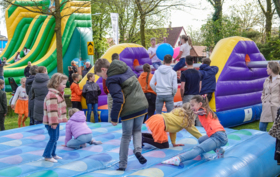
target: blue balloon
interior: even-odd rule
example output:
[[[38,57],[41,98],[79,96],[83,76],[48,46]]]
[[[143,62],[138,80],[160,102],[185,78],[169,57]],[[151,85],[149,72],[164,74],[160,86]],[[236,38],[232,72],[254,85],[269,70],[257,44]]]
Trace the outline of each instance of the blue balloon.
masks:
[[[156,51],[156,54],[159,59],[163,61],[164,60],[164,56],[168,54],[172,56],[173,56],[174,52],[174,51],[171,45],[167,43],[162,43],[164,44],[159,45]]]

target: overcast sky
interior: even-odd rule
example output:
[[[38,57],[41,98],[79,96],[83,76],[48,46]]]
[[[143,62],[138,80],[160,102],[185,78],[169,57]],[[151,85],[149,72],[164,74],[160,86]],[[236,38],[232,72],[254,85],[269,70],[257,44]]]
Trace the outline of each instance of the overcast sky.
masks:
[[[205,24],[208,17],[212,17],[213,12],[214,12],[213,8],[210,3],[206,0],[195,0],[193,4],[191,5],[195,5],[196,8],[186,8],[182,11],[173,11],[171,12],[171,16],[169,20],[170,21],[172,22],[172,27],[183,26],[186,30],[190,25],[194,30],[199,30],[202,25]],[[225,2],[223,6],[223,14],[227,14],[229,10],[229,7],[236,4],[241,5],[245,3],[245,0],[225,0]],[[0,18],[0,30],[1,34],[7,36],[6,26],[4,20],[4,18]],[[256,0],[246,0],[246,2],[251,2]],[[275,24],[274,22],[273,26],[277,26],[276,22]],[[184,1],[191,2],[190,0],[186,0]],[[169,23],[165,25],[168,27]],[[0,14],[1,17],[4,14]]]

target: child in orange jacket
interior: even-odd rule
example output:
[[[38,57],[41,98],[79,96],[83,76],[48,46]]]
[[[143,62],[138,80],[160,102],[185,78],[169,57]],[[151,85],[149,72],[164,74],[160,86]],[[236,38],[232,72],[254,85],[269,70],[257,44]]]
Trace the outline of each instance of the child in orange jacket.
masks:
[[[148,110],[148,114],[145,116],[144,121],[148,120],[153,114],[154,116],[156,105],[156,94],[152,89],[149,83],[150,83],[151,79],[152,79],[153,75],[151,72],[151,69],[149,64],[144,64],[143,66],[143,70],[144,72],[139,76],[138,80],[146,97],[149,104]]]
[[[198,95],[192,98],[190,102],[191,108],[198,117],[202,125],[205,130],[207,135],[202,136],[198,139],[199,145],[196,146],[191,150],[163,162],[162,163],[166,164],[177,165],[177,166],[182,162],[193,159],[197,156],[208,152],[212,150],[216,151],[217,157],[218,158],[223,158],[224,156],[224,149],[221,147],[226,145],[228,141],[227,136],[225,130],[221,124],[220,124],[219,120],[216,115],[211,109],[209,106],[208,101],[206,95],[202,96]]]
[[[71,90],[71,96],[72,108],[76,108],[80,110],[82,110],[81,101],[82,91],[79,86],[78,81],[79,83],[79,75],[77,74],[72,74],[72,78],[74,82],[72,83],[70,88]]]

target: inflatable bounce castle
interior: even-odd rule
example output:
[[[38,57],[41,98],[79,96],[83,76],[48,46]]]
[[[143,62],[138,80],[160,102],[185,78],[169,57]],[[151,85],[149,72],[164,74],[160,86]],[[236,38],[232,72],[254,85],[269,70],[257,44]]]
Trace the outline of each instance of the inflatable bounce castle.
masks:
[[[0,177],[9,177],[23,176],[36,177],[40,176],[49,177],[57,177],[74,176],[89,177],[94,176],[102,177],[119,176],[152,177],[175,176],[181,177],[196,176],[219,177],[271,177],[280,174],[280,168],[273,158],[275,149],[275,139],[266,133],[255,130],[236,130],[225,128],[229,140],[225,148],[225,157],[221,159],[216,159],[216,153],[212,151],[180,164],[180,166],[163,165],[161,162],[191,149],[199,142],[187,132],[183,131],[177,133],[177,142],[185,146],[161,149],[145,144],[141,153],[148,159],[146,164],[140,165],[133,153],[133,144],[129,143],[128,166],[125,171],[117,171],[119,158],[120,139],[122,135],[122,124],[113,127],[110,123],[100,123],[88,123],[95,140],[104,142],[100,145],[90,146],[78,150],[74,150],[63,146],[65,138],[65,122],[59,125],[60,135],[57,145],[57,153],[64,159],[55,164],[43,160],[42,155],[49,138],[47,131],[43,125],[37,125],[0,132]],[[259,119],[261,111],[261,103],[260,99],[263,81],[267,76],[264,68],[247,67],[246,62],[253,61],[266,61],[254,42],[248,39],[239,37],[232,37],[220,41],[216,46],[211,56],[212,64],[219,67],[219,72],[216,76],[217,86],[214,96],[210,103],[211,107],[216,113],[224,126],[232,126],[253,121]],[[7,23],[9,43],[0,56],[1,58],[6,57],[11,65],[5,67],[5,78],[12,77],[18,82],[23,75],[23,70],[29,60],[40,66],[46,66],[50,76],[56,72],[56,42],[54,30],[54,17],[42,15],[29,12],[23,8],[15,6],[9,6],[5,13]],[[67,67],[74,58],[87,58],[86,49],[86,42],[92,38],[90,6],[88,6],[63,19],[62,24],[62,33],[64,72],[67,73]],[[141,72],[138,68],[145,63],[150,63],[146,49],[136,44],[122,44],[111,47],[102,57],[111,61],[112,53],[119,53],[121,61],[125,62],[138,76]],[[106,95],[102,92],[99,101],[100,120],[106,121],[108,116]],[[71,1],[64,4],[62,13],[73,12],[82,1]],[[25,47],[31,49],[27,56],[23,57],[20,61],[13,63],[16,53],[21,51]],[[33,1],[17,1],[20,5],[32,6]],[[179,91],[175,97],[175,102],[181,102]],[[96,77],[97,82],[102,89],[102,79]],[[86,81],[86,77],[80,83],[81,89]],[[204,135],[204,128],[198,127],[199,131]],[[143,124],[142,131],[147,132],[147,128]],[[82,100],[83,108],[86,109],[85,100]],[[47,0],[37,1],[44,4]],[[94,67],[90,72],[94,73]],[[81,48],[77,49],[78,44]]]
[[[31,12],[23,8],[14,5],[10,5],[5,12],[5,16],[8,35],[8,43],[6,47],[0,55],[0,59],[7,58],[7,62],[12,64],[5,67],[4,72],[6,88],[6,91],[12,91],[8,81],[8,77],[13,77],[18,84],[21,78],[24,77],[24,69],[29,61],[31,61],[33,65],[46,66],[50,77],[57,72],[56,47],[55,22],[54,17]],[[74,58],[79,58],[88,59],[87,50],[87,41],[92,41],[92,31],[91,10],[90,6],[81,8],[79,7],[86,3],[83,1],[71,1],[66,3],[62,0],[63,5],[61,11],[61,16],[71,14],[70,16],[66,16],[62,19],[61,24],[63,55],[63,69],[64,73],[68,73],[68,67]],[[16,4],[22,6],[26,6],[36,12],[36,8],[31,6],[38,5],[42,5],[42,8],[48,7],[50,0],[44,0],[40,1],[16,1]],[[14,63],[14,58],[18,52],[21,52],[21,58],[18,62]],[[24,56],[22,51],[25,47],[31,51],[25,56]],[[77,46],[81,46],[78,49]]]

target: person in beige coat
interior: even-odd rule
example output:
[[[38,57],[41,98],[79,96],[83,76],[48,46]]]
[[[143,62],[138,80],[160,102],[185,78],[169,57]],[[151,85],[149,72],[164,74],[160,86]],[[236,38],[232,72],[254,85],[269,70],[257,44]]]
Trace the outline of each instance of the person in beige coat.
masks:
[[[262,102],[262,112],[260,121],[259,128],[262,131],[266,131],[268,123],[270,122],[274,122],[275,119],[277,115],[277,111],[280,106],[280,74],[279,76],[280,69],[280,65],[276,62],[269,62],[267,68],[267,73],[269,76],[265,81],[264,83],[263,90],[261,98]]]

